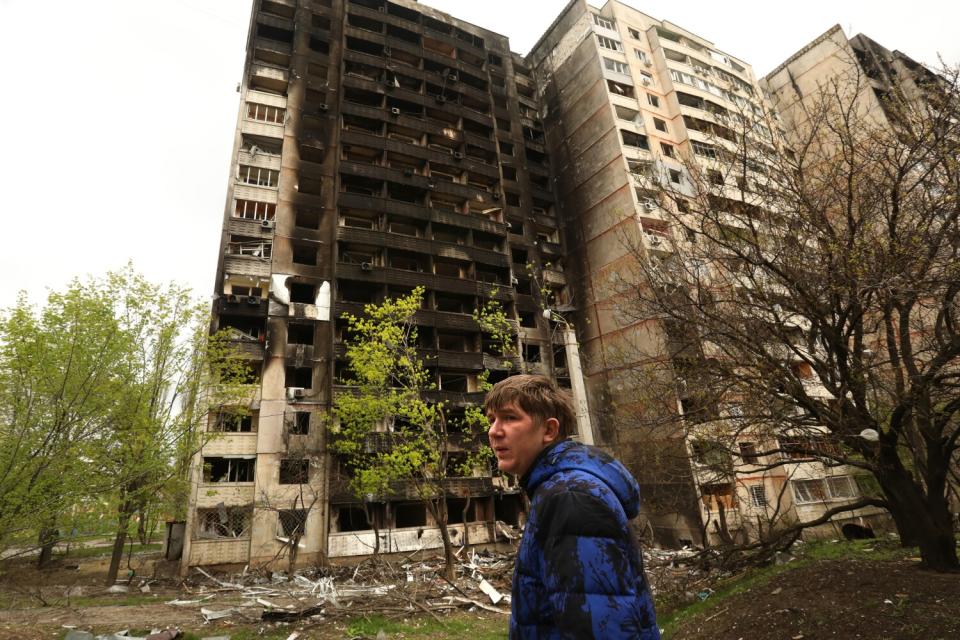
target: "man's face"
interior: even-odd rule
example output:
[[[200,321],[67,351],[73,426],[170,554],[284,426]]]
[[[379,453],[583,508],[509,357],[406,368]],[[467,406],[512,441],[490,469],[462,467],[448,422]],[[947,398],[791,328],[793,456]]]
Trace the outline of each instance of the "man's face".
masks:
[[[539,453],[548,445],[557,439],[559,423],[553,417],[537,425],[536,420],[515,404],[511,403],[499,409],[488,411],[489,426],[488,435],[490,445],[496,455],[499,469],[504,472],[521,476],[528,470]]]

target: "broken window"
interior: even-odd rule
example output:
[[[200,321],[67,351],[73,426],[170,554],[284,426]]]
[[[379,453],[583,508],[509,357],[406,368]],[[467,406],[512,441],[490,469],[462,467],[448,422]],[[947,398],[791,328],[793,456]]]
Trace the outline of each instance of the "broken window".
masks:
[[[309,474],[310,462],[306,459],[282,459],[280,462],[279,475],[279,484],[305,484],[309,482]]]
[[[287,343],[298,345],[313,345],[314,341],[314,326],[310,324],[289,323],[287,331]]]
[[[616,82],[608,79],[607,81],[608,91],[620,95],[631,98],[634,97],[634,90],[632,86],[625,84]]]
[[[636,29],[631,27],[628,27],[628,33],[630,37],[636,40],[640,40],[641,36],[640,32]]]
[[[426,525],[426,510],[422,503],[396,503],[393,505],[394,519],[394,525],[396,528],[417,527],[421,527]]]
[[[732,483],[709,483],[701,485],[701,498],[705,507],[710,510],[718,510],[721,504],[727,509],[734,507],[734,489]]]
[[[243,457],[205,457],[203,459],[203,483],[225,483],[254,482],[256,460],[255,456]]]
[[[312,284],[293,282],[289,285],[290,295],[290,299],[292,303],[311,304],[315,304],[316,292],[316,287]]]
[[[647,94],[647,100],[650,105],[658,109],[660,105],[660,101],[658,96],[648,93]]]
[[[311,266],[316,266],[318,258],[317,248],[315,245],[301,244],[293,244],[292,259],[293,263]]]
[[[253,416],[249,414],[243,414],[230,411],[223,411],[218,413],[214,422],[213,427],[214,431],[233,433],[248,433],[254,431],[254,424]]]
[[[294,220],[294,224],[305,229],[320,229],[320,217],[323,215],[319,209],[297,209],[296,219]]]
[[[657,130],[663,132],[668,132],[667,126],[665,121],[659,118],[653,118],[654,125]]]
[[[754,464],[759,463],[760,457],[757,452],[756,444],[751,442],[742,442],[738,445],[739,447],[740,455],[744,463],[749,464]]]
[[[308,435],[310,428],[310,412],[299,411],[293,413],[288,420],[288,433],[292,435]]]
[[[672,158],[676,158],[676,154],[673,145],[667,143],[661,142],[660,145],[662,152],[664,156]]]
[[[642,149],[649,150],[649,145],[647,136],[626,130],[620,130],[622,140],[624,145]]]
[[[276,212],[276,204],[249,200],[238,199],[235,203],[234,217],[251,220],[273,220]]]
[[[335,516],[331,520],[332,529],[336,532],[348,532],[368,530],[371,528],[363,508],[354,506],[340,506],[335,509]]]
[[[680,184],[682,179],[681,172],[678,170],[670,169],[668,170],[670,181],[676,184]]]
[[[306,389],[312,388],[312,367],[299,367],[287,366],[285,372],[285,387],[301,388]]]
[[[289,538],[299,538],[305,535],[305,527],[307,519],[308,511],[300,508],[295,510],[282,510],[278,511],[278,520],[277,535]]]
[[[222,504],[213,509],[197,509],[197,518],[196,537],[202,539],[231,538],[229,539],[242,538],[249,536],[252,520],[252,507],[226,507]]]

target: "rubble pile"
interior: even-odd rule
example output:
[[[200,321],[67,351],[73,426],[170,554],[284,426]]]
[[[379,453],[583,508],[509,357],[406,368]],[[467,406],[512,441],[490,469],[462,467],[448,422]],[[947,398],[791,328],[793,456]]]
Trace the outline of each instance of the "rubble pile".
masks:
[[[182,587],[181,597],[166,603],[171,606],[196,608],[207,623],[230,620],[237,622],[318,622],[357,617],[366,614],[397,618],[424,613],[436,618],[455,609],[482,610],[509,615],[510,584],[515,554],[461,549],[455,579],[449,582],[443,575],[443,559],[414,562],[392,562],[383,558],[370,558],[355,566],[305,568],[291,575],[281,571],[249,571],[228,575],[215,575],[198,567]]]

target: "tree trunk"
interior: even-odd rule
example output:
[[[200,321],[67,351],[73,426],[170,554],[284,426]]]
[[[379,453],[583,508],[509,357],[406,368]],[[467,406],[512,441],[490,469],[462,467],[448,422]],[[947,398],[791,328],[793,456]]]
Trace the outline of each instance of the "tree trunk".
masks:
[[[109,586],[114,584],[117,578],[120,566],[128,532],[129,523],[133,513],[133,507],[126,499],[121,505],[118,516],[118,527],[113,546],[110,564],[105,584]]]
[[[147,524],[147,510],[145,505],[141,505],[138,509],[138,516],[139,518],[137,530],[138,539],[141,545],[147,545],[149,541],[149,534]]]
[[[960,570],[950,512],[945,497],[941,495],[924,495],[923,489],[904,471],[897,473],[888,473],[879,479],[901,538],[901,544],[905,546],[918,546],[923,564],[926,568],[936,571],[952,572]]]
[[[368,502],[363,502],[363,508],[367,522],[374,531],[375,537],[373,555],[374,559],[379,558],[380,548],[380,532],[378,519],[375,513],[372,513]]]
[[[52,557],[54,547],[59,538],[59,530],[55,528],[55,522],[51,522],[40,529],[38,537],[38,543],[40,547],[40,551],[37,563],[37,567],[41,569],[47,567]]]
[[[445,497],[441,497],[436,502],[436,507],[435,511],[437,523],[440,531],[443,544],[445,564],[444,569],[444,575],[448,581],[453,581],[455,577],[455,558],[448,528],[448,512]]]

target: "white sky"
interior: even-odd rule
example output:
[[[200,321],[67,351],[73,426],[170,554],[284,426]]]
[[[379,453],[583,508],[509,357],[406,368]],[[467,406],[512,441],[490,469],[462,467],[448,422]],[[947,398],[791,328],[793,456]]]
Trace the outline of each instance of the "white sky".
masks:
[[[44,299],[47,287],[62,288],[71,278],[122,267],[129,260],[153,281],[178,280],[206,298],[212,292],[238,101],[235,87],[241,76],[251,0],[46,0],[0,0],[0,57],[4,90],[0,108],[0,215],[7,224],[7,240],[0,255],[0,308],[13,305],[18,290],[26,290],[35,302]],[[960,3],[937,0],[892,1],[820,0],[787,3],[755,0],[695,1],[633,0],[629,3],[656,19],[666,19],[714,42],[718,48],[748,62],[760,76],[836,23],[851,36],[861,32],[922,62],[936,63],[938,52],[949,64],[960,61]],[[433,0],[423,3],[509,37],[514,50],[525,54],[562,9],[567,0]]]

